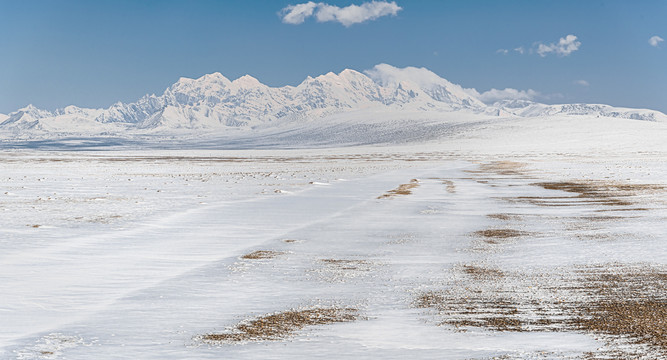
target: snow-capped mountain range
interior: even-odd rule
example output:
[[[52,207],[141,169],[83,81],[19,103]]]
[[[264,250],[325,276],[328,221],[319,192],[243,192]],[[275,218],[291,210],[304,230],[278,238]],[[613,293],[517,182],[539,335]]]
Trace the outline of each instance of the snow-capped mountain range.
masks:
[[[559,115],[579,115],[612,117],[652,121],[667,121],[667,115],[657,111],[584,104],[547,105],[524,100],[510,100],[487,104],[483,103],[474,89],[465,89],[444,79],[424,68],[398,68],[385,64],[381,64],[363,73],[347,69],[338,74],[330,73],[313,78],[308,76],[299,86],[270,87],[247,75],[231,81],[219,73],[208,74],[197,79],[181,78],[161,95],[147,95],[132,103],[117,103],[106,109],[89,109],[70,106],[52,112],[39,109],[31,105],[6,115],[0,114],[0,136],[6,138],[37,138],[42,137],[123,135],[128,134],[153,134],[210,133],[259,128],[289,123],[323,120],[331,115],[360,110],[375,110],[416,113],[464,112],[491,117],[535,117]]]

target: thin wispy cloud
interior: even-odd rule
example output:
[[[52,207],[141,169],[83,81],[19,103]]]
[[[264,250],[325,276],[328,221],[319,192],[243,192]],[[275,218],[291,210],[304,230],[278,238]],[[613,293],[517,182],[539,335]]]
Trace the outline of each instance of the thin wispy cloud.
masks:
[[[580,80],[576,80],[573,82],[577,85],[583,86],[586,87],[590,86],[589,82],[585,80],[581,79]]]
[[[576,51],[581,47],[581,43],[575,35],[570,34],[560,39],[557,43],[550,43],[546,44],[542,42],[537,42],[532,45],[527,47],[523,46],[519,46],[513,49],[513,51],[521,55],[528,54],[537,54],[542,57],[545,57],[550,54],[555,54],[562,57],[567,56]],[[496,51],[498,53],[508,54],[510,51],[502,48]]]
[[[537,43],[537,53],[542,57],[544,57],[551,53],[555,53],[559,56],[568,56],[573,52],[578,50],[581,45],[581,42],[577,41],[577,36],[570,34],[565,37],[560,39],[558,43],[551,43],[547,45],[542,43]]]
[[[474,89],[465,89],[469,94],[476,97],[481,101],[487,104],[492,104],[499,101],[506,100],[533,100],[541,95],[539,92],[532,89],[525,90],[521,90],[510,88],[506,88],[501,90],[493,88],[492,89],[481,93]]]
[[[342,8],[334,5],[330,5],[322,2],[318,3],[310,1],[309,2],[295,5],[290,5],[282,9],[279,13],[283,23],[296,25],[301,24],[308,18],[314,16],[318,22],[338,22],[346,27],[385,16],[395,16],[402,8],[395,3],[397,2],[375,1],[367,2],[360,5],[350,5]]]
[[[655,35],[656,36],[652,36],[648,41],[651,46],[655,47],[659,47],[659,44],[665,40],[659,36]]]

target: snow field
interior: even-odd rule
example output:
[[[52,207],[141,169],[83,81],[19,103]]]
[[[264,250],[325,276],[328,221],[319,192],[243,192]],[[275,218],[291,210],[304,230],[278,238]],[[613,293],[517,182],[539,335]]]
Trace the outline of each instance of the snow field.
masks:
[[[416,151],[408,147],[379,152],[375,149],[310,150],[273,152],[202,152],[134,154],[102,153],[3,153],[2,183],[8,189],[0,205],[4,210],[1,260],[0,359],[175,358],[316,358],[320,357],[445,358],[580,358],[586,351],[603,356],[613,350],[653,359],[661,353],[613,337],[565,328],[560,331],[506,331],[484,319],[498,316],[498,293],[518,311],[507,318],[528,329],[539,312],[528,300],[542,302],[552,313],[560,310],[553,300],[564,294],[578,300],[581,294],[554,290],[544,284],[572,283],[576,269],[596,266],[665,269],[664,218],[665,191],[638,192],[618,197],[632,204],[620,206],[535,184],[549,182],[598,181],[664,185],[662,156],[550,154],[452,156],[445,152]],[[349,305],[359,309],[362,318],[354,322],[308,327],[281,341],[251,341],[239,344],[201,342],[200,335],[229,332],[236,323],[286,309]],[[476,300],[470,314],[455,306],[418,306],[421,295],[440,294],[455,304],[468,297]],[[502,237],[479,235],[488,230],[515,230],[521,235]],[[378,198],[403,184],[416,184],[390,197]],[[254,251],[273,251],[267,258],[243,258]],[[464,320],[477,325],[457,328]],[[568,206],[549,206],[559,201]],[[94,221],[104,215],[109,221]]]

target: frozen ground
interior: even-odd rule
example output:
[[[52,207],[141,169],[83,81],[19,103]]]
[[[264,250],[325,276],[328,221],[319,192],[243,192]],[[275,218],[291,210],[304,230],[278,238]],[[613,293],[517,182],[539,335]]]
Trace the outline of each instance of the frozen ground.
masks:
[[[664,329],[666,250],[667,152],[664,143],[664,124],[632,121],[565,118],[549,123],[531,124],[526,120],[492,124],[422,143],[400,146],[289,150],[48,152],[40,151],[7,151],[0,153],[0,359],[125,359],[388,358],[489,359],[658,358],[666,356],[664,339],[651,329]],[[243,335],[244,324],[286,311],[333,309],[354,309],[347,321],[291,328],[281,336]],[[598,319],[625,319],[623,314],[647,320],[647,328],[616,332]],[[207,341],[207,335],[238,334],[223,341]],[[653,310],[653,319],[640,311],[645,305]],[[620,304],[618,313],[605,304]]]

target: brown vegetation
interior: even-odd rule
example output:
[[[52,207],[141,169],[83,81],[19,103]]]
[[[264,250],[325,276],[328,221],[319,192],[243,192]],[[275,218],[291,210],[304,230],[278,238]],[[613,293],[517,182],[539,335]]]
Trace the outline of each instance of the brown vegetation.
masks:
[[[464,265],[462,268],[463,272],[474,277],[474,278],[481,279],[501,278],[505,275],[501,270],[478,266],[472,265]]]
[[[516,214],[498,213],[494,213],[496,214],[488,214],[487,217],[493,219],[506,221],[515,220],[519,220],[521,219],[521,215]]]
[[[530,233],[523,231],[512,229],[489,229],[485,230],[482,230],[474,232],[474,235],[486,238],[493,238],[500,239],[513,238],[530,235]]]
[[[327,307],[328,308],[293,309],[282,312],[265,315],[249,320],[243,321],[234,326],[230,333],[208,334],[202,336],[202,341],[216,343],[273,340],[278,340],[283,339],[308,326],[320,325],[356,321],[359,317],[357,308],[351,308]]]
[[[493,174],[507,176],[525,176],[527,172],[525,169],[526,164],[518,162],[510,161],[492,161],[494,162],[485,163],[480,165],[477,170],[466,170],[466,172],[474,174]]]
[[[276,256],[284,254],[284,252],[273,251],[267,250],[258,250],[241,256],[242,259],[250,259],[254,260],[261,259],[271,259],[276,257]]]
[[[609,353],[622,353],[621,358],[629,356],[627,344],[632,343],[648,346],[648,352],[656,357],[667,356],[667,271],[641,266],[637,267],[607,264],[598,266],[580,268],[558,274],[509,274],[496,270],[467,265],[461,268],[461,272],[472,276],[446,290],[424,292],[415,299],[415,307],[436,309],[441,317],[441,324],[453,326],[464,331],[468,327],[481,327],[499,331],[584,331],[601,335],[610,345],[604,354],[591,354],[595,356],[605,356]]]
[[[579,309],[584,316],[574,319],[573,323],[583,330],[594,332],[620,336],[629,336],[635,341],[649,343],[667,350],[667,301],[651,300],[642,299],[638,300],[626,300],[614,299],[593,302]]]
[[[398,195],[408,195],[412,193],[411,190],[419,186],[419,181],[416,179],[412,179],[409,183],[405,184],[401,184],[398,188],[391,190],[377,198],[380,199],[392,198]]]
[[[332,266],[340,270],[367,270],[370,262],[363,260],[334,259],[322,259],[321,261],[328,265]]]
[[[532,185],[541,187],[547,190],[554,190],[577,194],[576,196],[529,196],[510,198],[506,200],[529,203],[540,206],[557,207],[561,207],[585,205],[596,205],[618,207],[627,207],[635,204],[633,197],[641,195],[654,194],[665,190],[665,186],[653,184],[625,184],[621,183],[589,180],[583,180],[579,181],[549,182],[534,183]],[[624,208],[623,210],[646,210],[637,208],[633,209]]]

